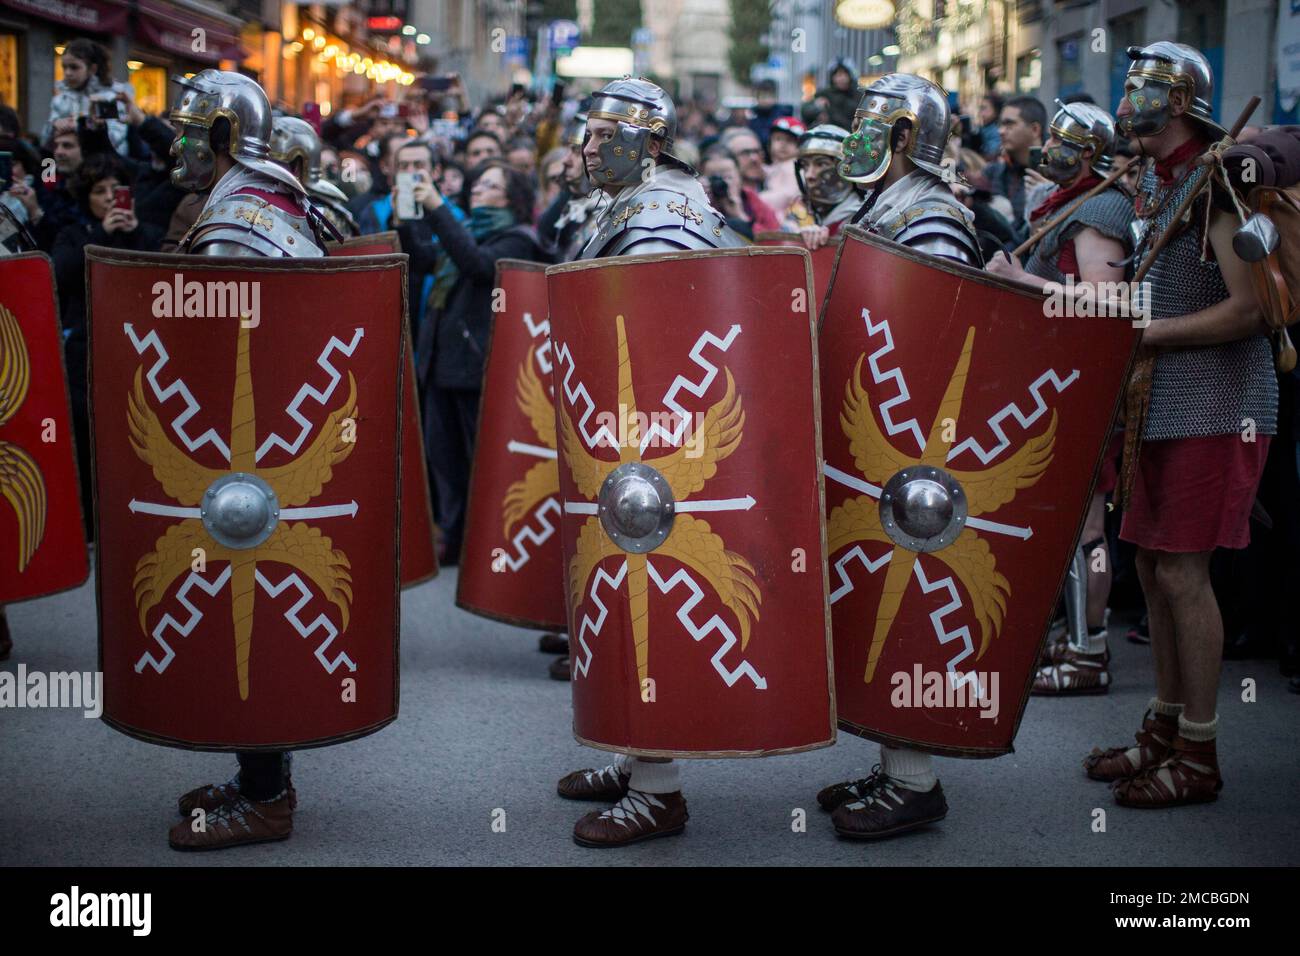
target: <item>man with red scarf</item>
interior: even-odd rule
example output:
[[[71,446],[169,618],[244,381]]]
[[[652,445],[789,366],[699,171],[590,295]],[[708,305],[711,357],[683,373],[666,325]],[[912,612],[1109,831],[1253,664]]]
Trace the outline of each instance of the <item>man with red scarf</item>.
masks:
[[[1105,610],[1110,588],[1110,564],[1104,534],[1105,495],[1115,488],[1122,441],[1116,435],[1109,449],[1086,519],[1074,572],[1081,586],[1086,580],[1086,600],[1066,602],[1070,620],[1065,640],[1049,644],[1033,688],[1035,694],[1054,696],[1106,692],[1110,683],[1109,654],[1106,642]],[[1133,216],[1132,199],[1116,184],[1085,200],[1037,241],[1023,267],[1016,258],[1001,254],[988,264],[989,272],[1026,282],[1050,292],[1072,278],[1076,288],[1087,286],[1095,292],[1101,283],[1123,282],[1127,239]],[[1039,172],[1059,185],[1030,214],[1030,228],[1036,231],[1101,183],[1112,168],[1116,142],[1115,120],[1096,105],[1078,103],[1067,105],[1057,100],[1058,112],[1053,117]],[[1103,561],[1093,561],[1091,555],[1103,548]]]
[[[1150,321],[1142,346],[1153,355],[1132,378],[1127,426],[1141,443],[1120,536],[1138,546],[1137,567],[1148,607],[1157,692],[1134,745],[1094,751],[1083,763],[1091,778],[1111,782],[1116,801],[1125,806],[1156,808],[1212,801],[1222,788],[1216,752],[1217,702],[1224,629],[1210,582],[1209,562],[1216,547],[1244,548],[1249,542],[1249,516],[1277,419],[1278,392],[1270,345],[1252,288],[1249,266],[1234,253],[1232,241],[1238,222],[1213,188],[1195,199],[1185,220],[1175,216],[1181,202],[1192,194],[1199,180],[1197,160],[1225,131],[1212,119],[1213,77],[1204,55],[1187,45],[1164,41],[1127,50],[1131,63],[1117,117],[1120,127],[1155,164],[1142,180],[1135,209],[1143,227],[1135,259],[1142,261],[1162,235],[1173,229],[1146,276]]]

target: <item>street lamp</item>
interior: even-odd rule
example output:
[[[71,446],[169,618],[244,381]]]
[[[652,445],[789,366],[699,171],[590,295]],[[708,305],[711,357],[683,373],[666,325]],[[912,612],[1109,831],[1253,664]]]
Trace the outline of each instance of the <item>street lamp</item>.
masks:
[[[851,29],[877,29],[887,27],[893,22],[896,12],[894,3],[889,0],[838,0],[835,9],[835,18],[838,23]]]

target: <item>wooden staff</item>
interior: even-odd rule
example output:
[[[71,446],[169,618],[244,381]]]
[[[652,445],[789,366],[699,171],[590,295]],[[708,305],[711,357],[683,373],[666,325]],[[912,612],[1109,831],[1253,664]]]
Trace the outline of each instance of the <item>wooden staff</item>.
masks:
[[[1044,235],[1064,221],[1087,200],[1102,192],[1122,176],[1138,160],[1136,157],[1117,165],[1102,181],[1077,199],[1035,231],[1028,239],[1013,250],[1012,257],[1020,257],[1042,239]]]

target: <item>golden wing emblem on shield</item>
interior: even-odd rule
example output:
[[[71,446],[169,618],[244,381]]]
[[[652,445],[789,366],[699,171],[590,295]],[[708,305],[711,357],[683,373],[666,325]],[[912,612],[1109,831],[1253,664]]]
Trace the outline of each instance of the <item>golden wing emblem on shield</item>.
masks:
[[[1008,580],[998,571],[992,550],[976,528],[966,525],[968,518],[991,512],[1011,502],[1019,490],[1036,484],[1051,462],[1058,416],[1054,410],[1047,428],[1002,463],[982,470],[968,471],[946,468],[970,366],[975,330],[970,328],[919,458],[908,456],[894,447],[878,425],[861,378],[863,353],[846,385],[840,420],[858,471],[865,480],[881,487],[881,503],[864,494],[835,506],[828,519],[829,553],[863,540],[892,546],[870,645],[864,681],[870,684],[920,551],[946,564],[968,593],[981,634],[977,660],[1001,630],[1011,590]]]
[[[0,493],[14,510],[18,527],[17,571],[23,572],[43,540],[47,510],[47,497],[43,475],[34,458],[22,448],[11,442],[0,441]],[[30,386],[30,359],[22,333],[12,312],[0,304],[0,427],[12,419],[25,400]]]
[[[666,484],[678,509],[672,520],[671,532],[650,550],[654,555],[670,558],[701,576],[739,623],[741,650],[747,646],[762,598],[753,567],[745,557],[728,549],[722,537],[714,532],[708,522],[687,512],[685,498],[703,489],[718,470],[718,465],[738,448],[743,435],[744,413],[731,371],[725,369],[727,391],[705,414],[697,447],[680,447],[668,454],[643,462],[640,449],[640,430],[624,316],[616,316],[618,359],[619,434],[625,436],[619,445],[619,460],[617,464],[594,457],[584,446],[567,408],[563,409],[561,438],[571,477],[579,493],[587,499],[599,499],[610,474],[629,465],[649,465]],[[569,568],[570,607],[576,609],[593,571],[605,558],[622,555],[627,562],[626,581],[639,683],[644,687],[649,673],[648,552],[632,552],[619,547],[596,516],[586,518],[578,533],[576,549]]]
[[[182,506],[203,506],[214,497],[214,488],[233,476],[250,477],[272,491],[278,518],[282,508],[305,504],[319,494],[332,477],[333,467],[347,458],[355,447],[342,423],[356,417],[356,381],[348,372],[349,396],[330,413],[310,446],[289,464],[268,468],[255,467],[256,423],[249,358],[249,329],[240,323],[231,422],[230,469],[211,469],[198,464],[172,442],[161,422],[145,401],[141,370],[137,370],[133,392],[128,394],[127,432],[136,455],[149,466],[166,494]],[[134,580],[135,598],[142,630],[149,610],[159,603],[177,578],[191,568],[195,549],[201,549],[206,561],[229,562],[238,690],[241,701],[249,697],[249,669],[257,563],[268,562],[288,565],[305,575],[340,612],[343,633],[347,630],[352,599],[350,564],[345,553],[333,548],[331,540],[305,521],[290,524],[285,514],[272,531],[253,546],[227,546],[215,539],[201,517],[188,517],[169,527],[152,550],[138,561]],[[173,513],[164,508],[152,513]]]

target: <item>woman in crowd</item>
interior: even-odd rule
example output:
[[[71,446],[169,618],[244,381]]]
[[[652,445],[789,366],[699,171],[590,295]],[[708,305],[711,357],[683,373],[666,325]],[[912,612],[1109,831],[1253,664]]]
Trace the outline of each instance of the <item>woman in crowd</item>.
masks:
[[[158,251],[163,234],[160,228],[137,220],[133,204],[124,207],[115,202],[118,186],[128,186],[129,173],[118,158],[110,154],[96,154],[85,160],[75,175],[72,188],[85,220],[64,225],[55,239],[52,251],[62,324],[65,336],[65,357],[81,481],[84,514],[92,515],[87,383],[87,361],[85,263],[85,247],[94,245],[142,251]]]
[[[485,355],[493,317],[492,302],[497,260],[505,258],[539,261],[544,257],[531,223],[535,196],[532,179],[497,158],[473,168],[467,180],[469,222],[459,223],[441,192],[429,177],[421,174],[413,191],[416,202],[422,205],[442,248],[416,352],[423,391],[426,450],[435,487],[436,521],[445,534],[445,563],[455,564],[461,547]],[[434,251],[431,243],[409,249],[413,269],[427,268]]]

